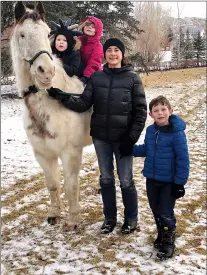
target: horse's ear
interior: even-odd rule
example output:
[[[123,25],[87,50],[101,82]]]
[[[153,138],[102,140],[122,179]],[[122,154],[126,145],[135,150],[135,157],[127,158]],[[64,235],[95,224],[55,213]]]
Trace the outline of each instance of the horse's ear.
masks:
[[[45,10],[43,5],[41,1],[38,1],[35,7],[35,9],[40,15],[42,20],[45,22]]]
[[[15,6],[15,19],[17,23],[22,17],[25,13],[26,11],[26,9],[23,3],[21,2],[23,1],[18,1],[16,5]]]

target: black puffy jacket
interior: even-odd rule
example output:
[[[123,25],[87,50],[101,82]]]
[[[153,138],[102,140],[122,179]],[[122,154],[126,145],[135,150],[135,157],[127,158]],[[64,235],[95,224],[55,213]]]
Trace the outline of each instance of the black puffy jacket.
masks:
[[[72,53],[64,55],[62,59],[63,63],[63,65],[64,69],[69,76],[73,76],[74,75],[78,76],[79,74],[79,68],[81,63],[81,59],[80,52],[78,49],[77,51],[73,51]]]
[[[147,108],[145,94],[140,77],[136,74],[130,65],[126,65],[120,68],[116,68],[112,69],[105,65],[103,71],[95,72],[91,77],[83,93],[80,97],[76,97],[64,95],[60,95],[59,99],[65,107],[77,112],[84,112],[93,106],[93,111],[91,121],[91,136],[101,140],[120,141],[126,136],[130,136],[134,143],[137,141],[144,127],[147,115]]]

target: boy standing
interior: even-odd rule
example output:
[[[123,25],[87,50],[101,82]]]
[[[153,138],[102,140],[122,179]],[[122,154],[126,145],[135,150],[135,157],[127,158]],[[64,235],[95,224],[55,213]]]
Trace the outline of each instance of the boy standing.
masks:
[[[186,125],[182,119],[176,115],[173,115],[173,110],[168,100],[162,96],[158,96],[149,103],[150,115],[154,120],[154,124],[149,126],[146,131],[145,142],[143,145],[134,145],[133,154],[134,157],[146,157],[144,164],[143,174],[146,178],[146,183],[147,195],[151,210],[152,210],[157,227],[158,235],[154,243],[154,247],[159,249],[157,257],[162,260],[172,257],[175,249],[175,241],[176,219],[174,213],[175,200],[185,195],[185,191],[184,186],[188,180],[189,172],[189,157],[186,137],[184,132]]]

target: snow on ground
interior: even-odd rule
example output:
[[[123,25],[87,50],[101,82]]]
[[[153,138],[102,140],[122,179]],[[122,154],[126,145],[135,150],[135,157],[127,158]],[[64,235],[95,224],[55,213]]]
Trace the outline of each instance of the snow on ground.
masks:
[[[2,100],[1,123],[2,149],[1,153],[2,205],[2,249],[1,253],[2,261],[2,275],[53,275],[57,274],[78,275],[97,275],[102,274],[113,275],[166,274],[201,275],[206,274],[205,229],[206,224],[205,207],[205,177],[206,173],[205,152],[205,121],[206,117],[205,100],[205,78],[183,84],[172,84],[157,88],[146,88],[147,103],[157,95],[163,94],[171,101],[175,112],[181,115],[187,123],[187,132],[191,162],[191,171],[189,180],[186,186],[186,196],[176,202],[177,227],[176,252],[174,258],[164,262],[159,262],[156,258],[156,251],[152,248],[152,243],[155,236],[155,227],[150,209],[147,202],[145,187],[145,180],[141,174],[144,159],[138,158],[134,159],[134,176],[138,192],[139,202],[139,223],[141,231],[127,236],[121,235],[120,228],[123,221],[123,208],[118,180],[117,187],[118,223],[114,232],[106,236],[100,235],[99,230],[103,220],[102,211],[102,204],[100,195],[95,195],[94,188],[98,181],[98,175],[97,162],[93,145],[86,147],[84,151],[82,169],[80,173],[80,195],[82,211],[81,227],[78,232],[65,233],[62,229],[65,214],[63,210],[59,224],[50,227],[45,220],[49,204],[48,192],[44,186],[44,179],[40,168],[33,156],[32,149],[28,142],[22,124],[22,100],[17,98],[10,99],[5,96]],[[4,86],[1,93],[6,93],[15,87]],[[145,132],[144,130],[138,143],[143,142]],[[153,121],[148,118],[146,127]],[[61,195],[65,206],[64,194]]]

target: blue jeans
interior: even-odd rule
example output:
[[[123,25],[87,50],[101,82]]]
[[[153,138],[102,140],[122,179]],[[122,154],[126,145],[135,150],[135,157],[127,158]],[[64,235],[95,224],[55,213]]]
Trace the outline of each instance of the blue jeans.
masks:
[[[106,220],[112,220],[116,221],[117,214],[116,199],[116,193],[114,172],[113,155],[115,155],[117,169],[117,173],[119,178],[122,195],[122,199],[124,206],[124,215],[125,221],[133,221],[138,219],[138,204],[137,193],[136,188],[134,184],[132,170],[133,158],[131,155],[120,158],[120,154],[118,148],[120,143],[116,142],[104,141],[93,138],[93,142],[95,147],[96,153],[98,159],[100,174],[100,182],[101,192],[103,204],[103,212]]]
[[[161,226],[166,226],[173,231],[176,227],[176,219],[174,213],[175,200],[171,195],[171,193],[172,183],[166,182],[161,182],[151,179],[147,179],[146,184],[147,196],[149,201],[150,207],[152,211],[157,225],[159,224],[160,222]]]

